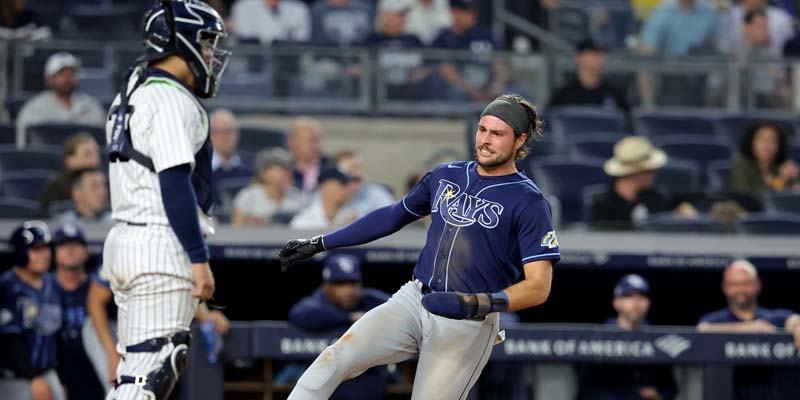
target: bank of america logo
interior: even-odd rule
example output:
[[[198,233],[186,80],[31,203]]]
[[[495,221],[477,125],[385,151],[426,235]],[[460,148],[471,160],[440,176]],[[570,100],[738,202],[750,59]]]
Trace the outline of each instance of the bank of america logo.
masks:
[[[689,340],[678,335],[670,334],[671,335],[662,336],[655,340],[656,347],[661,350],[672,358],[675,358],[691,347],[691,343]]]

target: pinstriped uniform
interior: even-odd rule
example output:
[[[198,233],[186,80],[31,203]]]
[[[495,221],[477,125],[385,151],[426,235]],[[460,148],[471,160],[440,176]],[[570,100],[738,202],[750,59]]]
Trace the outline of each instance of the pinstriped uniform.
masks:
[[[112,210],[112,217],[117,223],[108,234],[104,247],[104,271],[110,283],[118,309],[118,351],[125,356],[117,371],[118,375],[145,375],[156,366],[160,365],[158,353],[125,353],[124,348],[153,338],[167,337],[179,331],[187,331],[197,306],[197,300],[190,294],[193,286],[190,260],[169,224],[162,200],[158,174],[133,161],[111,163],[109,175]],[[130,136],[134,149],[151,158],[156,172],[187,163],[194,168],[195,154],[203,146],[208,134],[208,122],[206,113],[193,94],[178,83],[164,77],[150,77],[131,94],[129,104],[135,109],[130,118]],[[134,385],[122,385],[113,392],[116,399],[138,399],[139,389]],[[204,234],[214,233],[203,214],[198,209]],[[107,140],[111,140],[113,120],[107,123]],[[119,95],[113,105],[120,104]],[[170,351],[166,345],[161,351]],[[195,203],[186,207],[198,207]]]

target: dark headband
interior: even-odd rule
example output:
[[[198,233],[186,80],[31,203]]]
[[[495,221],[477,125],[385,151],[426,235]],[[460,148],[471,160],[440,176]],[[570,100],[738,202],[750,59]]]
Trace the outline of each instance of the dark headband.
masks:
[[[500,119],[513,128],[516,136],[523,133],[531,134],[530,129],[531,122],[530,117],[524,106],[516,102],[498,98],[488,104],[482,112],[481,117],[488,115],[494,116]]]

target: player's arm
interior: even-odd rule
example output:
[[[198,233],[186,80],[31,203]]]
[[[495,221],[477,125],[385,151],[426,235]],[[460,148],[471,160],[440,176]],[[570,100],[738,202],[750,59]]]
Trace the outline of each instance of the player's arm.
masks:
[[[208,321],[212,321],[214,330],[218,333],[223,335],[226,334],[230,327],[230,323],[227,317],[219,310],[211,310],[203,303],[198,305],[195,315],[195,319],[202,324]]]
[[[509,287],[503,291],[508,298],[508,309],[505,311],[515,311],[532,307],[542,304],[546,301],[550,293],[552,278],[552,262],[549,260],[543,260],[526,263],[524,266],[525,279]]]
[[[785,320],[784,329],[788,332],[792,333],[794,339],[794,343],[796,348],[800,349],[800,315],[794,313]]]
[[[429,186],[431,173],[427,173],[404,198],[393,204],[377,209],[348,225],[334,232],[309,239],[301,239],[288,241],[279,254],[283,270],[288,269],[298,261],[309,258],[320,252],[333,249],[363,244],[389,235],[399,230],[404,226],[430,213],[430,193]]]

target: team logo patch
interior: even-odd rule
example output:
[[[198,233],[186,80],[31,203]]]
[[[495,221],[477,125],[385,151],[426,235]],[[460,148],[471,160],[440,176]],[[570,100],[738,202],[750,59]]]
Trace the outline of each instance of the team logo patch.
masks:
[[[454,226],[461,227],[471,226],[476,222],[485,228],[491,229],[496,227],[499,222],[499,218],[503,211],[503,207],[501,204],[470,195],[462,192],[461,188],[457,184],[440,178],[439,186],[435,195],[431,210],[432,214],[438,212],[444,221],[449,224]]]
[[[557,239],[557,237],[554,231],[550,231],[546,233],[546,234],[542,239],[541,243],[541,247],[546,247],[550,249],[557,248],[559,245]]]

